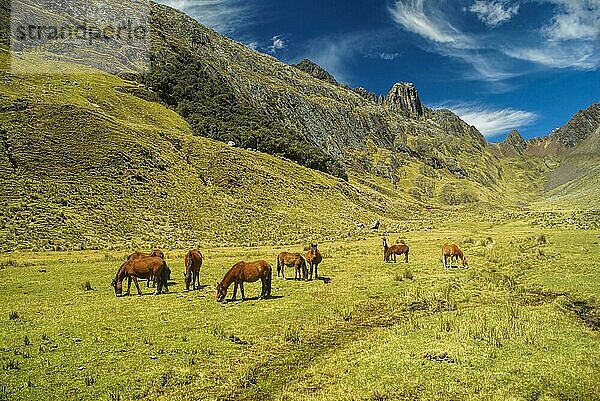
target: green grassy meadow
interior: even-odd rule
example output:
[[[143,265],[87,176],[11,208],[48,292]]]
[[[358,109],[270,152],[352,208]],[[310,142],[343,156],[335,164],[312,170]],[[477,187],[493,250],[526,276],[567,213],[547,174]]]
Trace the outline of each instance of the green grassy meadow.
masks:
[[[127,252],[91,251],[35,253],[5,253],[0,258],[0,363],[0,399],[13,400],[193,400],[302,400],[307,399],[382,400],[405,399],[600,400],[599,295],[600,231],[563,228],[541,228],[523,220],[501,222],[440,225],[417,232],[388,233],[389,242],[405,240],[411,248],[410,263],[384,264],[379,234],[318,245],[325,258],[318,271],[329,279],[303,282],[273,278],[273,299],[217,304],[213,286],[237,260],[267,259],[275,267],[275,255],[282,250],[302,251],[302,246],[217,248],[202,249],[205,259],[201,272],[202,290],[183,292],[183,250],[165,250],[167,261],[173,271],[169,294],[156,296],[142,285],[144,296],[115,297],[110,282]],[[467,253],[470,269],[442,269],[439,248],[447,241],[458,242]],[[256,298],[260,291],[260,283],[246,284],[246,297]],[[88,280],[93,290],[85,290]]]

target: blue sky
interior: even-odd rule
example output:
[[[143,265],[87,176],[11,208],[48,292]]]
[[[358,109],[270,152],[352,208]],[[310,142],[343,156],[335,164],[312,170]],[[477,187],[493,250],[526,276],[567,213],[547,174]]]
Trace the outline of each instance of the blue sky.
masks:
[[[161,0],[161,2],[182,10],[206,25],[261,52],[271,54],[287,64],[309,58],[328,70],[339,81],[352,86],[360,86],[383,95],[398,81],[414,82],[425,106],[449,108],[478,128],[492,142],[502,140],[510,130],[517,129],[526,137],[543,136],[567,122],[572,115],[600,99],[600,0],[310,0],[290,2],[274,0]]]

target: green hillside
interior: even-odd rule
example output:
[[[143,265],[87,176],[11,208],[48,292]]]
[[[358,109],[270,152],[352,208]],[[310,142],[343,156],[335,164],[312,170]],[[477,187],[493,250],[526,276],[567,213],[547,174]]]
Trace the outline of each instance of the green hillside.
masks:
[[[172,111],[157,103],[141,99],[133,94],[142,90],[137,84],[81,67],[81,75],[54,75],[14,76],[7,71],[8,51],[1,52],[0,117],[0,197],[5,205],[0,211],[2,226],[0,241],[2,249],[50,249],[104,247],[190,246],[198,242],[219,244],[267,241],[282,243],[308,237],[338,236],[355,227],[354,220],[367,223],[387,210],[389,200],[372,194],[368,188],[358,189],[341,180],[269,155],[229,147],[219,142],[192,136],[188,124]]]
[[[556,184],[554,169],[538,156],[504,157],[491,151],[482,135],[449,111],[420,108],[422,115],[412,115],[400,107],[404,90],[412,85],[397,84],[384,100],[366,97],[343,86],[333,84],[247,48],[208,29],[178,11],[153,4],[152,70],[143,76],[126,75],[134,82],[65,60],[53,61],[2,51],[0,69],[0,198],[5,206],[0,211],[0,249],[56,249],[186,247],[198,244],[276,244],[364,235],[373,220],[383,221],[382,231],[410,230],[444,220],[457,211],[463,220],[494,217],[489,213],[525,212],[532,207],[539,210],[543,197],[555,194],[544,190],[560,187],[561,207],[582,207],[598,196],[592,180],[581,178],[585,190],[575,190],[570,180]],[[12,75],[8,63],[26,63],[35,74]],[[0,9],[1,25],[6,26],[6,1]],[[235,148],[206,137],[237,142]],[[65,75],[44,73],[52,67],[64,71]]]
[[[0,248],[5,250],[26,249],[148,248],[153,246],[186,247],[199,243],[218,245],[235,244],[284,243],[359,235],[376,219],[383,221],[385,230],[396,230],[428,224],[457,208],[468,210],[479,201],[500,205],[514,205],[518,199],[533,197],[536,193],[522,188],[531,185],[529,174],[515,180],[519,167],[506,163],[502,169],[510,179],[489,187],[475,181],[456,177],[447,170],[433,168],[415,161],[397,168],[399,179],[395,182],[374,175],[351,172],[349,182],[264,153],[244,150],[193,135],[189,126],[180,116],[160,103],[146,99],[158,98],[140,84],[73,64],[37,60],[38,71],[49,68],[51,63],[67,70],[79,69],[79,73],[66,75],[44,74],[17,76],[8,71],[9,52],[3,49],[0,88],[0,197],[7,206],[1,210]],[[377,149],[371,156],[371,164],[385,166],[395,155],[391,152]]]

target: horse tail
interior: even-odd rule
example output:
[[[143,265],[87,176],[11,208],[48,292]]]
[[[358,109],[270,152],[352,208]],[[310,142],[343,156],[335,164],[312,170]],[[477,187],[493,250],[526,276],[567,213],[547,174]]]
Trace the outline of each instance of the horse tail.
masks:
[[[278,255],[276,259],[276,263],[277,273],[278,277],[280,273],[282,268],[281,265],[280,260],[280,256]]]
[[[300,255],[300,261],[301,259],[300,266],[302,277],[302,279],[307,280],[308,278],[308,271],[305,258]]]
[[[170,269],[166,263],[167,262],[163,261],[162,270],[161,268],[160,277],[161,282],[164,286],[165,283],[167,283]]]

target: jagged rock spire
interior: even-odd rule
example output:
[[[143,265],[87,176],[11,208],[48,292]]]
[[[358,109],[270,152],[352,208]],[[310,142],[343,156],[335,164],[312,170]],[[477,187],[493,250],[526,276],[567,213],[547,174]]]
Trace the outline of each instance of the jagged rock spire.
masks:
[[[501,150],[504,155],[511,156],[522,155],[526,152],[528,147],[527,143],[520,134],[517,130],[512,130],[508,135],[504,141],[499,144]]]
[[[410,116],[417,117],[423,116],[424,110],[419,98],[418,92],[413,83],[403,82],[397,82],[392,88],[386,97],[385,104],[389,109],[400,111]]]

